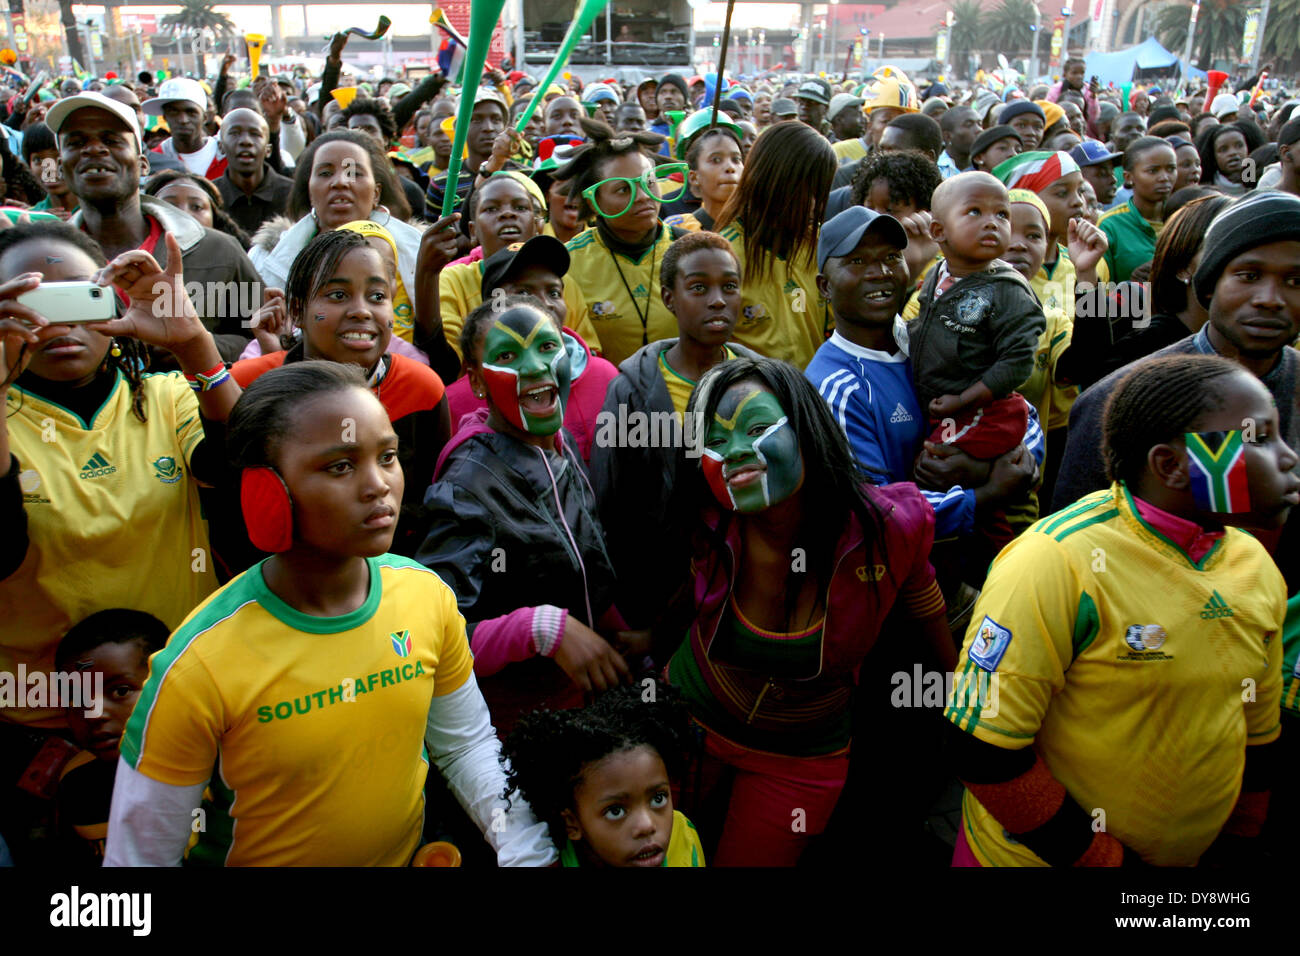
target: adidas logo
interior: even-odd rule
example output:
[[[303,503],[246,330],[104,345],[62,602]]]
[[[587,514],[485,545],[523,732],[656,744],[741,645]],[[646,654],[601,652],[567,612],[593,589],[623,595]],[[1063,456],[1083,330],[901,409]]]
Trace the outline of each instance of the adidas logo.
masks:
[[[638,284],[631,294],[635,297],[642,298],[648,298],[649,292],[644,284]]]
[[[114,473],[118,470],[100,453],[95,453],[80,470],[79,478],[83,480],[103,477]]]
[[[1210,619],[1230,617],[1235,616],[1233,611],[1216,591],[1212,591],[1212,596],[1209,602],[1205,604],[1203,609],[1200,614],[1202,619]]]
[[[891,424],[910,422],[915,419],[900,402],[889,418]]]

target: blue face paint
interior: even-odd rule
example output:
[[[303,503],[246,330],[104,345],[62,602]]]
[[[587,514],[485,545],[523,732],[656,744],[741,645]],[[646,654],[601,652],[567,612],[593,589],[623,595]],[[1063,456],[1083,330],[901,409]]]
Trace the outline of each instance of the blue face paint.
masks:
[[[314,316],[315,321],[319,322],[324,320],[327,317],[323,314],[319,314],[319,313]]]

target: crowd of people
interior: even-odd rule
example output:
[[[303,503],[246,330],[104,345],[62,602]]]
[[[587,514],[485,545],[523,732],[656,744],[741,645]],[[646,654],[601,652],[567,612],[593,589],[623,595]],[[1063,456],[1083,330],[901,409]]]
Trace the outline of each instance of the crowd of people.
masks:
[[[0,860],[17,865],[406,865],[448,842],[464,866],[825,866],[876,858],[911,866],[1208,866],[1290,859],[1300,810],[1300,556],[1287,515],[1298,504],[1300,272],[1300,99],[1241,88],[1103,88],[1072,58],[1052,84],[929,81],[886,66],[862,81],[677,75],[540,87],[533,76],[490,68],[469,103],[444,77],[357,84],[337,35],[322,75],[238,76],[228,56],[209,80],[144,75],[15,90],[3,108],[0,315]],[[41,287],[78,281],[114,298],[115,317],[94,321],[51,306]],[[469,119],[461,163],[452,162],[455,117]]]

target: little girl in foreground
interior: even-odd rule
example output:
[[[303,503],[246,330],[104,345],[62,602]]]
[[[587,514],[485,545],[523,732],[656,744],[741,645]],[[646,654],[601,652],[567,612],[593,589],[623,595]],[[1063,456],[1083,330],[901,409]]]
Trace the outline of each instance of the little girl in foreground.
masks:
[[[584,710],[538,710],[521,718],[503,745],[503,762],[508,761],[506,799],[521,793],[539,819],[547,822],[564,866],[655,867],[703,867],[705,863],[699,838],[691,822],[673,807],[670,779],[679,776],[688,746],[688,722],[684,706],[672,688],[651,679],[605,692]]]

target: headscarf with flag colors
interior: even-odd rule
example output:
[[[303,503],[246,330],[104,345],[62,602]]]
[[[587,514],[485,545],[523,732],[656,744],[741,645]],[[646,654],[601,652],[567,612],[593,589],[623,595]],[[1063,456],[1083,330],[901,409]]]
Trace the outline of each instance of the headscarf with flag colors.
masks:
[[[1032,151],[1009,158],[994,168],[991,173],[1009,188],[1025,189],[1038,193],[1063,177],[1079,170],[1079,166],[1066,151]]]

